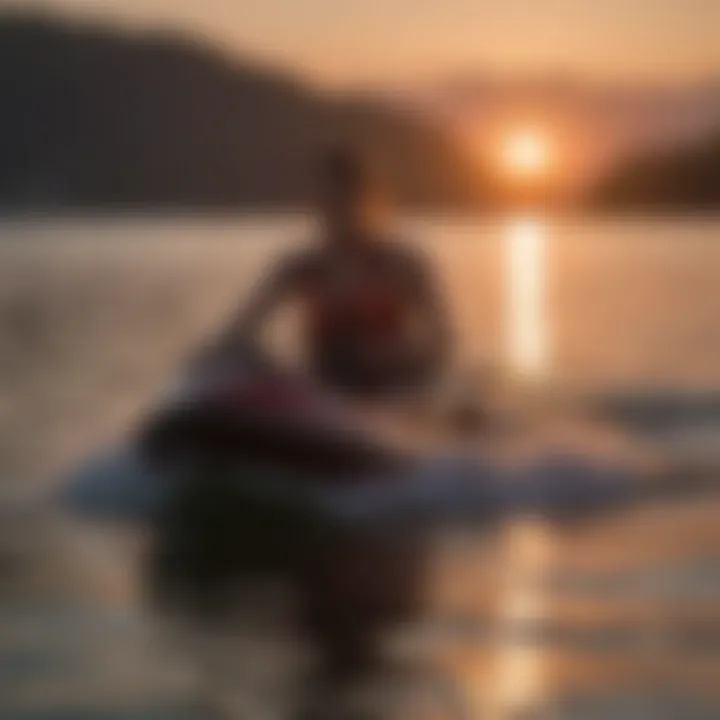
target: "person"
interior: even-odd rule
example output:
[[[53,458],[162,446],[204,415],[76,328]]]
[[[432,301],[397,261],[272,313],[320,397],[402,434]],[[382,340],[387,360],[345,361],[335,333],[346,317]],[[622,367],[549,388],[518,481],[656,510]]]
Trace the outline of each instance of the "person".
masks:
[[[303,340],[311,372],[327,385],[351,395],[368,396],[422,388],[433,383],[442,372],[450,357],[451,335],[442,297],[428,262],[420,252],[392,238],[377,222],[382,190],[363,156],[347,148],[336,148],[325,155],[319,168],[319,208],[322,234],[313,246],[281,260],[232,323],[229,333],[252,347],[272,313],[284,302],[299,302],[303,326]]]

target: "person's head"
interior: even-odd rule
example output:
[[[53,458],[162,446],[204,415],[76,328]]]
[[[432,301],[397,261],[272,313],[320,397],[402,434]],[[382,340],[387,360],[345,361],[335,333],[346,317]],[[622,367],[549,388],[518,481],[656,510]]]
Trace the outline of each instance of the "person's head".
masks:
[[[342,146],[331,149],[323,155],[319,169],[319,181],[320,209],[330,242],[351,242],[365,237],[377,220],[382,194],[379,182],[365,156],[352,148]]]

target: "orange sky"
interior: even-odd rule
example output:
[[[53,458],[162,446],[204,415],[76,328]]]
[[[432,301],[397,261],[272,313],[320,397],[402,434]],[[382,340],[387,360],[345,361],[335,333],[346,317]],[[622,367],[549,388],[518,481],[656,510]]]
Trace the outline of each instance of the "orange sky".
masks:
[[[560,72],[592,77],[674,79],[720,74],[720,43],[716,42],[720,18],[720,0],[434,0],[23,0],[21,7],[37,6],[104,16],[145,24],[170,24],[200,32],[246,54],[253,55],[303,71],[321,81],[341,84],[424,80],[456,72],[487,71],[505,73],[529,73]]]

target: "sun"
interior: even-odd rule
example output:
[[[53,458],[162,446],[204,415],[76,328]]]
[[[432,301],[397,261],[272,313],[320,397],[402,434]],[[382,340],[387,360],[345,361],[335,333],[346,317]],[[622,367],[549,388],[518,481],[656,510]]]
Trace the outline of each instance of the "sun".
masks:
[[[538,177],[548,172],[550,165],[550,141],[539,129],[521,129],[508,134],[501,145],[501,164],[506,173],[517,177],[526,178]]]

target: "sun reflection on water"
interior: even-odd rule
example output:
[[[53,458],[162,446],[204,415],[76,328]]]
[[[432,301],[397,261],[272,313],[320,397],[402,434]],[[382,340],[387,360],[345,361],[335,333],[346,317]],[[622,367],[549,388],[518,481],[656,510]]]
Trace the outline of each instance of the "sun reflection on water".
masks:
[[[514,637],[514,630],[526,624],[541,621],[547,613],[546,599],[540,585],[540,580],[552,561],[554,540],[551,528],[541,522],[530,520],[519,520],[508,527],[504,540],[505,563],[496,621],[501,630],[501,641],[494,667],[494,682],[492,686],[490,716],[495,720],[506,720],[534,712],[542,706],[545,694],[543,672],[544,662],[542,649],[530,643],[526,644]]]
[[[538,379],[547,373],[550,359],[549,355],[548,332],[545,303],[545,258],[547,242],[546,229],[542,221],[524,218],[513,220],[508,226],[504,236],[506,255],[506,321],[508,361],[511,372],[525,379]]]

